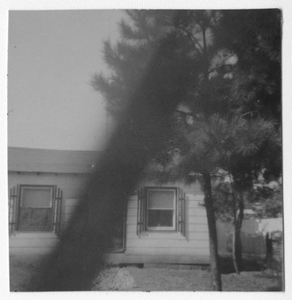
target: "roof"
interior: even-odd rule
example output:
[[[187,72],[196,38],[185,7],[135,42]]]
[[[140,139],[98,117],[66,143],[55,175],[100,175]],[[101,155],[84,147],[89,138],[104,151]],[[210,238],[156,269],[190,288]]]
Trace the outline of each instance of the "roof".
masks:
[[[257,213],[255,212],[251,209],[244,209],[244,214],[254,215]]]
[[[61,150],[39,149],[26,148],[8,147],[8,171],[23,172],[36,172],[43,173],[41,172],[52,173],[89,173],[92,171],[96,164],[97,159],[101,156],[101,151],[81,151]]]

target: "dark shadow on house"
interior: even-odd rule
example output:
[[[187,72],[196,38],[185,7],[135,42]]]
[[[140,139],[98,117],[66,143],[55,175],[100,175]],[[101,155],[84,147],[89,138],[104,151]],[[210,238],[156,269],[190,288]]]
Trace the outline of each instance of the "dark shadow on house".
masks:
[[[119,218],[124,211],[124,206],[128,196],[141,176],[146,165],[162,148],[165,142],[169,139],[171,127],[171,115],[179,101],[183,98],[188,84],[188,75],[193,67],[188,61],[182,60],[176,52],[177,46],[171,36],[162,41],[135,93],[131,96],[129,105],[126,112],[120,117],[116,131],[113,135],[102,158],[97,163],[98,168],[92,175],[82,193],[80,203],[76,208],[68,227],[63,234],[57,247],[44,263],[39,280],[33,283],[30,290],[43,291],[78,291],[91,289],[93,280],[104,265],[104,253],[113,247],[112,235],[115,230],[115,220]]]

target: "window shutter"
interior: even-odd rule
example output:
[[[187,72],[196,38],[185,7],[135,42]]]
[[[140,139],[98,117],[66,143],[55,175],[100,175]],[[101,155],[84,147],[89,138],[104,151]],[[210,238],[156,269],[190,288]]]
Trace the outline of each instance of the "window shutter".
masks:
[[[9,236],[10,236],[14,233],[16,229],[17,215],[17,207],[19,196],[19,186],[11,188],[10,189],[9,208]]]
[[[54,199],[55,203],[54,208],[54,231],[58,237],[60,237],[61,231],[61,220],[62,202],[62,196],[63,192],[58,188],[55,187],[55,192]]]
[[[138,195],[137,212],[137,235],[139,235],[143,230],[144,232],[145,226],[145,210],[144,191],[145,190],[141,189],[138,191]]]
[[[183,236],[186,236],[186,210],[185,197],[185,193],[180,189],[178,189],[178,227],[179,233],[180,231]]]

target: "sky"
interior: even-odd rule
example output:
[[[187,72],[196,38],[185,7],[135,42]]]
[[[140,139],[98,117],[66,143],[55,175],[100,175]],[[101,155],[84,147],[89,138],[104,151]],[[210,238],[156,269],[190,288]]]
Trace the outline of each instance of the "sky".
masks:
[[[123,10],[84,10],[74,11],[10,11],[9,16],[8,57],[8,146],[19,147],[71,150],[98,150],[104,147],[106,124],[105,102],[101,95],[92,88],[90,81],[94,73],[107,72],[107,67],[103,59],[103,42],[108,39],[114,42],[118,39],[119,35],[118,23],[125,14]]]

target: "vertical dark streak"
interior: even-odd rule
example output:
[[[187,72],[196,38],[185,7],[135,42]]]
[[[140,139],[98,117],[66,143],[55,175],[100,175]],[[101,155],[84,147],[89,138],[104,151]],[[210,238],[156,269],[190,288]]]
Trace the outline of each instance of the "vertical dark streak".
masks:
[[[85,189],[80,203],[74,213],[67,229],[62,236],[58,246],[43,266],[42,276],[33,289],[41,291],[67,291],[90,290],[94,279],[104,262],[104,254],[110,246],[110,233],[113,226],[112,218],[123,212],[123,208],[130,194],[141,177],[143,170],[149,161],[163,147],[163,143],[168,140],[170,134],[171,114],[179,101],[183,98],[189,83],[187,79],[189,72],[190,64],[179,57],[174,39],[170,36],[161,43],[158,51],[149,66],[143,80],[131,100],[127,111],[120,119],[116,130],[112,137],[102,158],[97,164],[97,169],[89,180]]]

